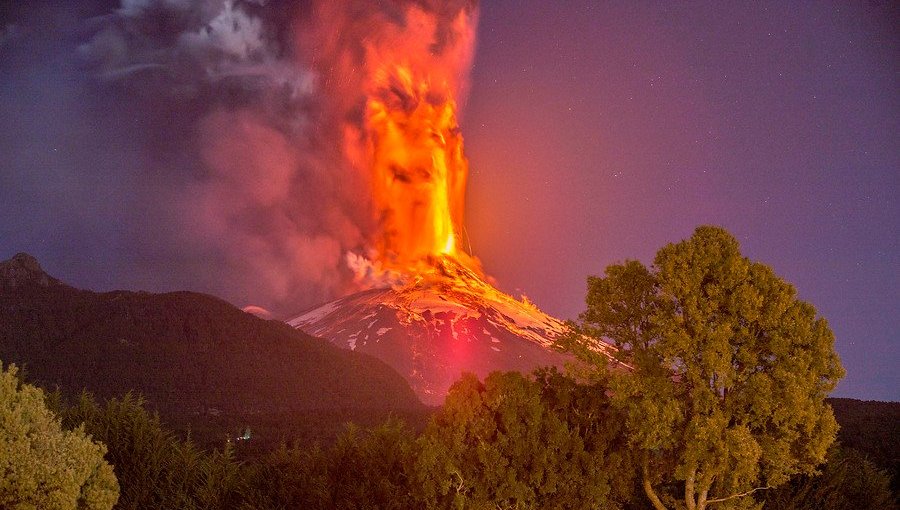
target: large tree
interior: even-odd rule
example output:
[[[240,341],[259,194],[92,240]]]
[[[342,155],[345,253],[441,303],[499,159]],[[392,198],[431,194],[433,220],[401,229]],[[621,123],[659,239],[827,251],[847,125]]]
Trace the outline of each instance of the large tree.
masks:
[[[700,226],[690,239],[661,248],[650,269],[635,261],[609,266],[604,277],[590,277],[586,311],[581,315],[580,332],[589,338],[611,340],[620,347],[620,359],[632,368],[613,376],[611,402],[623,414],[629,443],[638,456],[639,474],[645,495],[657,510],[678,506],[693,510],[715,508],[746,508],[757,506],[751,493],[785,483],[793,474],[814,472],[834,440],[837,424],[824,399],[844,373],[833,347],[833,335],[825,320],[817,316],[813,306],[798,299],[794,287],[777,276],[770,267],[742,257],[737,240],[721,227]]]
[[[116,502],[120,491],[111,466],[104,459],[106,448],[85,435],[83,428],[68,431],[62,428],[59,419],[47,408],[43,391],[31,385],[22,383],[17,376],[16,366],[12,365],[5,371],[0,363],[0,508],[24,510],[40,509],[49,510],[109,510]]]

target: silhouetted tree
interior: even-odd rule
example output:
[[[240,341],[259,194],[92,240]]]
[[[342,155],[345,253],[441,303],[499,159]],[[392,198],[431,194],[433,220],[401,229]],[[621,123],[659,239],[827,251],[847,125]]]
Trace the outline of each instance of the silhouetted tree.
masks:
[[[282,445],[248,466],[246,473],[248,480],[243,495],[242,509],[289,509],[300,508],[313,510],[327,508],[330,497],[330,483],[327,476],[327,454],[319,446],[309,447]]]
[[[389,420],[378,426],[367,431],[351,425],[329,451],[327,464],[329,491],[333,509],[377,508],[387,510],[419,507],[413,496],[409,477],[411,466],[415,458],[413,434],[399,420]]]
[[[421,506],[414,496],[409,477],[414,460],[414,435],[399,420],[391,419],[372,429],[363,429],[351,424],[329,449],[294,446],[282,446],[249,468],[251,482],[245,492],[243,509],[291,509],[295,508],[347,510],[364,508],[393,509],[417,508]]]
[[[829,398],[829,403],[833,408],[840,426],[838,440],[844,448],[851,448],[865,455],[867,459],[880,468],[885,469],[892,479],[892,491],[896,494],[900,494],[900,402],[863,401],[839,398]]]
[[[233,508],[238,502],[241,489],[240,468],[229,447],[209,453],[201,451],[189,441],[181,441],[161,424],[158,416],[147,411],[141,398],[128,394],[120,399],[110,399],[102,407],[86,392],[71,406],[63,408],[64,422],[72,425],[81,424],[87,432],[107,445],[108,454],[121,485],[121,494],[117,508],[124,509],[162,508],[199,509]]]
[[[785,510],[892,510],[898,507],[890,488],[890,478],[884,471],[879,469],[859,452],[853,449],[835,446],[829,450],[826,463],[821,469],[821,473],[817,475],[798,475],[788,483],[765,493],[761,499],[766,508]]]

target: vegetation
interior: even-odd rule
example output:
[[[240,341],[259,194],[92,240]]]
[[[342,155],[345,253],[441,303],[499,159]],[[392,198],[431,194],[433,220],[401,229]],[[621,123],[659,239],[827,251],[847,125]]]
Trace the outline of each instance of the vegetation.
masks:
[[[104,459],[105,448],[86,435],[83,429],[63,430],[58,418],[47,408],[43,391],[29,384],[20,383],[14,364],[6,369],[0,363],[0,475],[0,508],[26,510],[111,509],[116,502],[119,488],[111,467]]]
[[[742,257],[736,239],[719,227],[699,227],[690,239],[661,248],[651,269],[635,261],[608,267],[604,277],[590,277],[586,311],[582,315],[581,331],[593,337],[612,339],[620,348],[620,359],[634,370],[612,378],[611,405],[622,414],[630,447],[638,454],[641,483],[647,498],[657,510],[683,505],[687,510],[703,510],[709,505],[734,508],[755,507],[753,493],[786,483],[795,474],[813,474],[836,437],[837,425],[831,410],[824,400],[844,372],[833,349],[833,334],[811,305],[797,299],[794,287],[777,277],[769,267]]]
[[[309,448],[308,444],[283,445],[267,453],[240,460],[229,442],[214,450],[204,450],[166,430],[159,417],[145,410],[141,399],[129,395],[100,404],[86,393],[67,405],[58,393],[47,396],[50,407],[59,413],[64,427],[74,427],[108,445],[106,457],[122,487],[116,508],[255,509],[550,508],[644,509],[637,468],[618,409],[611,405],[605,381],[583,381],[547,368],[527,377],[517,373],[494,373],[482,382],[468,374],[452,387],[447,402],[420,434],[394,419],[370,429],[349,425],[332,444]],[[791,510],[858,508],[894,509],[887,475],[853,449],[832,447],[819,476],[799,475],[777,489],[756,493],[752,500],[772,508]],[[77,508],[52,506],[41,501],[39,508]]]
[[[515,372],[491,374],[483,383],[471,374],[466,375],[451,388],[445,404],[419,439],[419,451],[415,474],[416,484],[429,508],[617,508],[629,495],[627,454],[620,450],[614,451],[620,431],[604,403],[604,389],[600,387],[582,387],[553,370],[539,372],[534,380]]]
[[[15,369],[0,373],[0,508],[57,508],[312,509],[649,509],[678,508],[686,510],[764,508],[791,510],[896,509],[889,471],[897,469],[900,404],[831,400],[843,428],[840,445],[834,442],[837,424],[825,397],[842,374],[827,323],[768,267],[743,258],[734,239],[722,229],[701,226],[690,239],[662,248],[649,268],[633,260],[608,267],[603,277],[589,277],[588,305],[576,332],[564,342],[583,362],[565,375],[550,367],[531,374],[495,373],[482,380],[465,373],[423,427],[421,407],[398,406],[411,423],[367,409],[370,428],[347,424],[339,434],[307,435],[310,426],[331,430],[346,418],[338,404],[399,397],[402,403],[412,392],[391,390],[395,376],[372,359],[344,355],[285,326],[252,318],[213,298],[186,293],[157,296],[131,293],[88,294],[57,283],[17,289],[0,297],[0,349],[32,361],[32,372],[71,391],[48,394],[16,380]],[[222,413],[170,414],[165,422],[204,426],[205,445],[172,431],[134,394],[108,395],[125,384],[173,406],[214,402]],[[160,367],[148,386],[122,371],[135,370],[136,356],[154,358]],[[269,440],[259,449],[224,433],[259,424]],[[263,407],[295,396],[307,404],[321,390],[335,406]],[[619,345],[619,359],[610,365],[590,345],[602,337]],[[355,397],[336,387],[356,369],[364,372],[348,388],[375,384]],[[74,375],[65,375],[57,357],[72,355]],[[72,388],[100,388],[102,403],[87,393],[73,395]],[[306,429],[284,424],[306,422]],[[243,404],[254,412],[241,414]]]
[[[204,453],[191,442],[179,440],[174,433],[163,427],[158,416],[150,413],[143,407],[143,401],[129,394],[120,399],[111,399],[101,406],[89,394],[82,394],[73,405],[63,405],[58,400],[55,404],[66,426],[79,426],[108,447],[107,458],[121,484],[121,493],[116,509],[177,508],[181,509],[230,508],[235,504],[241,477],[239,465],[227,443],[219,450]]]
[[[346,510],[364,508],[396,509],[419,508],[421,504],[411,478],[416,454],[414,434],[399,421],[390,420],[377,427],[367,430],[350,425],[330,448],[281,447],[248,468],[249,483],[243,505],[245,509],[297,508]]]
[[[839,431],[838,438],[843,447],[856,450],[881,469],[886,470],[892,478],[892,489],[894,493],[900,492],[900,403],[894,402],[861,401],[851,399],[833,398],[828,401],[833,408],[841,427]]]
[[[766,508],[798,510],[889,510],[896,507],[896,500],[890,489],[890,478],[884,471],[879,469],[862,454],[854,449],[836,446],[828,452],[827,462],[822,468],[821,473],[815,476],[803,475],[796,477],[789,483],[765,493],[763,500]]]

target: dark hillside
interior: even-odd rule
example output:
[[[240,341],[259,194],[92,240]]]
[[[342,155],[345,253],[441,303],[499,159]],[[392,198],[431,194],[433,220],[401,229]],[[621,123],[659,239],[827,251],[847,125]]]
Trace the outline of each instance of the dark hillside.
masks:
[[[32,257],[22,254],[0,264],[0,360],[25,366],[28,379],[47,388],[58,387],[67,395],[86,389],[102,399],[133,391],[145,396],[151,408],[159,410],[165,420],[202,428],[208,423],[225,421],[248,423],[259,420],[271,422],[271,416],[332,416],[347,417],[417,412],[423,408],[405,381],[384,363],[366,355],[341,349],[302,333],[278,321],[264,321],[214,297],[190,292],[160,294],[118,291],[101,294],[72,288],[44,274]]]
[[[894,493],[900,492],[900,402],[865,401],[842,398],[832,398],[827,401],[832,407],[840,427],[838,439],[842,445],[859,451],[879,467],[888,471],[892,477]]]

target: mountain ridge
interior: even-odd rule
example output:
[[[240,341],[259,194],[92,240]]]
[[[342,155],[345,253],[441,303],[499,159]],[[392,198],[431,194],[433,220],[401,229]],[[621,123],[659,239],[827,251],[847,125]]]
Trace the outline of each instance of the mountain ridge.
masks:
[[[312,411],[342,414],[352,420],[355,410],[378,414],[417,412],[424,408],[401,376],[383,362],[364,354],[346,351],[273,320],[263,320],[213,296],[186,291],[159,294],[125,291],[98,293],[69,286],[35,268],[36,259],[17,256],[0,264],[0,361],[24,365],[29,379],[47,388],[59,387],[69,397],[85,389],[101,398],[118,397],[129,391],[140,393],[163,416],[190,425],[209,415],[232,415],[239,421],[255,416],[298,415]],[[18,277],[11,282],[7,268]]]

